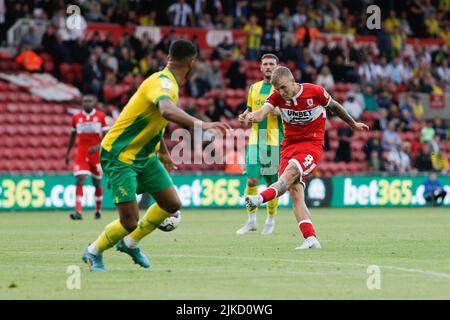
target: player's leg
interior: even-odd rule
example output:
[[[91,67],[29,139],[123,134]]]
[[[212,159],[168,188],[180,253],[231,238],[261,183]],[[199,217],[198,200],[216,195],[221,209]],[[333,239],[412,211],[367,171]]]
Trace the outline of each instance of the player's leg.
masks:
[[[83,187],[85,183],[87,176],[86,174],[78,174],[74,177],[76,177],[76,187],[75,208],[75,212],[70,214],[70,218],[74,220],[81,220],[82,218],[82,212],[83,208],[82,207],[83,191]]]
[[[305,202],[304,193],[305,187],[303,182],[299,183],[295,183],[291,186],[289,190],[293,204],[294,214],[296,218],[299,228],[305,240],[303,244],[295,249],[301,250],[312,248],[320,248],[320,244],[316,237],[315,231],[311,219],[311,215],[307,206]]]
[[[251,209],[257,207],[262,204],[270,201],[281,196],[299,179],[301,175],[296,164],[290,162],[286,167],[277,182],[274,183],[267,188],[258,195],[256,196],[246,196],[245,199],[247,207]]]
[[[95,213],[95,219],[100,219],[101,217],[102,204],[103,196],[103,190],[101,182],[101,178],[97,178],[93,177],[93,182],[95,189],[95,200],[96,204]]]
[[[156,202],[146,212],[138,224],[137,228],[116,245],[117,249],[130,255],[135,262],[145,267],[147,259],[140,251],[139,242],[153,231],[169,216],[178,212],[181,206],[181,202],[177,194],[172,181],[168,173],[155,155],[148,160],[146,165],[138,177],[138,193],[147,192],[153,196]]]
[[[130,248],[136,248],[141,240],[152,232],[168,217],[178,212],[181,207],[181,202],[174,187],[172,186],[159,192],[151,193],[156,202],[147,210],[145,214],[139,222],[137,228],[127,236],[124,239],[125,245]]]
[[[136,228],[139,217],[139,208],[136,200],[137,182],[137,171],[133,166],[122,163],[109,156],[106,152],[102,157],[102,165],[110,189],[117,207],[120,218],[108,224],[104,230],[97,238],[94,242],[90,244],[83,255],[83,259],[89,266],[92,271],[104,271],[102,257],[102,253],[106,250],[112,247],[132,231]]]
[[[236,232],[237,235],[242,235],[247,234],[252,231],[256,231],[258,227],[256,216],[257,212],[257,208],[251,209],[247,208],[247,216],[248,214],[247,222],[239,229]],[[258,195],[258,177],[248,178],[247,180],[246,190],[245,191],[245,195]],[[254,173],[255,169],[249,166],[247,169],[251,171],[246,173],[250,176],[254,176],[257,175]]]

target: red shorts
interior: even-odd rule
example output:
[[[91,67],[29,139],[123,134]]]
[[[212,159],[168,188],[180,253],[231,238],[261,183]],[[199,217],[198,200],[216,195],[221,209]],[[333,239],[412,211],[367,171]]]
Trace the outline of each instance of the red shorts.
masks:
[[[101,179],[103,174],[100,162],[100,155],[98,151],[92,154],[84,153],[77,153],[73,166],[74,176],[83,175],[89,175],[95,178]]]
[[[296,165],[301,174],[300,181],[304,186],[305,184],[302,178],[308,176],[313,173],[314,169],[318,166],[323,154],[323,145],[322,141],[304,141],[300,142],[289,142],[282,146],[280,164],[278,174],[280,177],[290,162]]]

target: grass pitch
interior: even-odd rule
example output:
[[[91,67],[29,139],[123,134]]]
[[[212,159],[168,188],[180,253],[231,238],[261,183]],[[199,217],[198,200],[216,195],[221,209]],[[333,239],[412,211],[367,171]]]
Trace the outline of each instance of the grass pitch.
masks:
[[[450,299],[450,213],[448,208],[430,208],[386,209],[312,209],[314,224],[322,246],[322,250],[296,251],[293,249],[302,241],[291,210],[279,210],[275,235],[263,236],[259,234],[265,219],[265,210],[259,210],[258,217],[260,230],[247,236],[236,236],[235,232],[246,220],[245,210],[183,210],[182,223],[175,231],[167,233],[156,231],[142,241],[142,248],[152,262],[151,269],[143,269],[134,264],[127,255],[111,250],[104,253],[104,260],[107,272],[102,274],[90,273],[81,259],[82,250],[103,230],[105,225],[117,217],[116,212],[105,212],[101,221],[95,221],[91,213],[85,212],[83,221],[70,221],[67,212],[0,213],[0,299],[263,299]],[[81,289],[69,290],[66,285],[68,277],[67,268],[73,264],[81,267]],[[380,289],[368,290],[368,265],[377,265],[380,269]]]

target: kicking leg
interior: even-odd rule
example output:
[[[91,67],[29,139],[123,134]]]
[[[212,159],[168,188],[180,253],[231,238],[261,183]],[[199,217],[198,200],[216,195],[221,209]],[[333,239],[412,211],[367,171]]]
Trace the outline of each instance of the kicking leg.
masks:
[[[256,231],[258,226],[256,218],[257,208],[251,209],[247,208],[248,219],[245,225],[243,226],[238,230],[236,232],[237,235],[242,235],[247,234],[251,231]],[[257,195],[258,193],[257,187],[258,185],[258,179],[256,178],[248,178],[247,183],[245,194],[246,195]]]
[[[293,163],[289,163],[285,170],[278,180],[278,181],[273,184],[258,195],[256,196],[245,196],[246,205],[248,209],[253,209],[264,203],[279,197],[285,193],[290,187],[293,184],[300,178],[300,173],[297,166]]]

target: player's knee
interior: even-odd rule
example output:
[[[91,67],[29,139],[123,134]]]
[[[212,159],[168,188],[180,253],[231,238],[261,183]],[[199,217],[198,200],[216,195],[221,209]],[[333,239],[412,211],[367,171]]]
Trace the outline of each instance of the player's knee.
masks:
[[[163,210],[170,213],[174,213],[181,209],[181,203],[180,199],[176,199],[174,200],[173,200],[164,204],[165,205],[161,206]]]
[[[122,219],[120,220],[122,225],[127,231],[131,232],[136,229],[138,221],[139,220],[131,219]]]
[[[247,185],[250,187],[256,187],[258,184],[258,179],[256,178],[249,178],[247,181]]]

